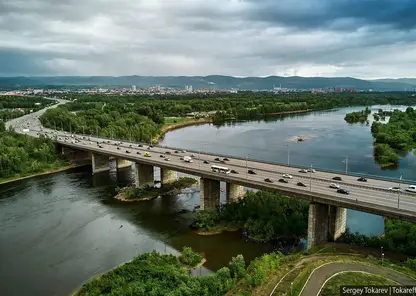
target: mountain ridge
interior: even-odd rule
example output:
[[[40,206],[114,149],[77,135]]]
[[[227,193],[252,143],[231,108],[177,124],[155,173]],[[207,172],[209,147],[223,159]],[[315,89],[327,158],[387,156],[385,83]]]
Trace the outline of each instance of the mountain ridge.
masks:
[[[310,77],[292,76],[288,77],[278,76],[256,77],[236,77],[224,75],[190,76],[152,76],[131,75],[127,76],[30,76],[0,77],[0,87],[5,88],[9,87],[16,88],[14,87],[66,86],[119,86],[130,87],[135,84],[138,87],[149,87],[157,85],[176,88],[182,88],[186,85],[191,85],[195,88],[242,89],[252,89],[269,90],[275,87],[303,89],[324,88],[353,88],[361,90],[381,90],[385,91],[389,90],[394,91],[416,88],[416,79],[411,78],[365,80],[352,77]]]

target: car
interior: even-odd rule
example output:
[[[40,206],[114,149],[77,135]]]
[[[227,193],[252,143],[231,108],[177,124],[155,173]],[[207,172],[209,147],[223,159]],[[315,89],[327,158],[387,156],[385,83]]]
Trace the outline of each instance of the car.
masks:
[[[164,158],[165,156],[161,154],[160,157],[160,158]]]
[[[298,172],[304,173],[308,173],[308,170],[304,169],[302,169]]]
[[[314,170],[316,169],[311,168],[310,168],[306,171],[313,173],[317,172]]]
[[[188,152],[185,150],[180,151],[183,153],[184,153]]]
[[[151,148],[150,145],[147,149],[148,150],[152,149]]]
[[[184,157],[180,157],[180,160],[184,160]]]
[[[220,161],[220,158],[215,158],[215,161]]]
[[[170,161],[170,158],[165,158],[165,161]]]
[[[140,155],[142,153],[139,151],[137,151],[136,154]]]
[[[103,148],[103,146],[101,145],[97,145],[100,147],[98,148]]]
[[[126,153],[129,153],[127,154],[132,153],[128,150],[126,150]]]
[[[347,190],[342,188],[341,188],[337,190],[337,193],[346,194],[347,195],[351,193]]]
[[[389,189],[390,191],[399,192],[401,191],[401,188],[399,187],[390,187]]]
[[[165,154],[171,154],[171,152],[170,151],[166,151]]]
[[[143,145],[141,144],[139,144],[138,147],[143,147]]]
[[[235,170],[231,170],[231,173],[236,174],[237,174],[239,173]]]
[[[248,174],[253,174],[254,175],[258,173],[254,170],[248,170]]]
[[[209,161],[206,160],[202,163],[206,164],[209,164]]]
[[[119,147],[117,147],[117,150],[121,150],[121,148]]]
[[[291,179],[294,177],[289,174],[283,174],[283,178],[287,178]]]
[[[360,177],[356,180],[362,182],[367,182],[367,179],[363,177]]]
[[[416,193],[416,185],[409,185],[407,189],[406,187],[406,191],[409,192]]]
[[[133,145],[130,144],[129,147],[132,148],[133,148]]]
[[[279,179],[279,182],[284,183],[290,183],[285,179]]]
[[[264,179],[264,181],[269,183],[273,183],[275,182],[271,179],[269,178],[265,178],[267,179]]]
[[[149,145],[150,149],[151,148],[155,147],[153,145]]]
[[[191,154],[191,157],[195,157],[195,154]]]
[[[340,189],[340,185],[335,183],[332,183],[328,186],[331,188],[336,189]]]
[[[334,177],[331,179],[338,181],[342,181],[342,178],[338,176]]]
[[[220,163],[225,164],[226,162],[224,160],[220,160]]]
[[[175,153],[179,153],[180,152],[176,150]]]
[[[224,161],[231,161],[227,158],[223,158]]]
[[[298,181],[297,186],[303,187],[307,187],[304,183],[300,182],[299,183]]]

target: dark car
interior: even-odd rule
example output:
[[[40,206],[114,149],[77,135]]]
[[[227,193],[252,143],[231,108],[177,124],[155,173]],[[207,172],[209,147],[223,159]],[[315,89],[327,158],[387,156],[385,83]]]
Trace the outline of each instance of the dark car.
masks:
[[[349,192],[349,191],[345,189],[341,189],[343,188],[339,189],[338,188],[337,192],[343,194],[347,194],[348,196]]]
[[[121,148],[119,147],[117,147],[117,150],[121,150]]]
[[[235,170],[231,170],[231,173],[236,174],[237,174],[239,173]]]
[[[248,170],[248,174],[253,174],[253,175],[257,174],[255,170]]]
[[[160,157],[160,158],[164,158],[165,156],[161,154]]]
[[[332,178],[333,180],[342,181],[342,178],[338,176]]]
[[[129,154],[131,152],[129,150],[125,150],[127,151],[125,152]]]
[[[215,158],[216,161],[221,161],[220,158]]]
[[[264,181],[269,183],[273,183],[275,182],[271,179],[269,178],[265,178],[267,179],[264,179]]]
[[[138,152],[136,153],[140,155],[141,154],[140,151],[136,151]]]
[[[227,158],[223,158],[224,161],[229,161],[229,159]]]
[[[155,147],[153,145],[149,145],[150,149],[151,148]]]
[[[143,145],[141,144],[139,144],[138,147],[143,147]]]
[[[285,179],[279,179],[279,182],[284,183],[290,183]]]
[[[361,177],[356,180],[362,182],[367,182],[367,179],[363,177]]]
[[[209,161],[206,160],[202,163],[206,164],[209,164]]]
[[[171,152],[170,151],[166,151],[165,154],[171,154]]]
[[[134,147],[132,146],[134,145],[129,145],[130,148]]]
[[[220,160],[220,163],[225,164],[226,162],[224,160]]]
[[[100,147],[98,148],[103,148],[103,146],[101,145],[97,145]]]
[[[304,183],[300,182],[299,183],[298,181],[297,186],[303,187],[307,187]]]
[[[179,153],[180,152],[176,150],[175,153]]]
[[[148,150],[152,149],[151,148],[150,145],[147,149]]]

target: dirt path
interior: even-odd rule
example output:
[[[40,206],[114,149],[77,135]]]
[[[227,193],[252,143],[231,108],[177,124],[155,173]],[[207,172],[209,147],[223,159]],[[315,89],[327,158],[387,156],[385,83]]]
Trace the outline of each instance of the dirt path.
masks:
[[[305,288],[300,295],[303,296],[315,296],[320,290],[322,286],[328,278],[334,274],[344,271],[360,271],[375,274],[383,274],[385,277],[398,283],[401,285],[416,285],[416,280],[413,279],[403,274],[394,271],[390,269],[376,266],[373,266],[361,263],[349,263],[333,262],[335,263],[330,263],[318,268],[314,271],[306,284]]]

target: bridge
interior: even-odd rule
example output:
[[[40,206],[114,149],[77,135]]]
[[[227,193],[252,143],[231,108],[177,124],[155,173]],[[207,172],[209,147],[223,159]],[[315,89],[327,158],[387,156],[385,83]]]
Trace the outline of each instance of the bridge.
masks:
[[[151,147],[142,143],[125,142],[117,146],[116,140],[84,135],[75,135],[74,139],[68,133],[42,128],[37,118],[43,111],[21,118],[9,124],[16,128],[17,133],[27,126],[30,130],[29,135],[36,136],[45,134],[54,139],[62,149],[63,154],[78,153],[86,155],[91,161],[93,175],[110,170],[109,162],[111,158],[117,159],[117,167],[131,166],[134,172],[136,186],[141,186],[154,184],[154,168],[159,167],[161,171],[161,185],[177,180],[176,171],[200,177],[200,206],[201,210],[215,209],[220,203],[220,182],[226,182],[226,202],[236,201],[244,197],[245,191],[244,187],[277,192],[284,195],[303,199],[310,202],[308,222],[308,248],[320,243],[339,238],[346,230],[346,209],[352,209],[396,219],[416,222],[416,195],[402,191],[394,192],[388,188],[400,186],[406,187],[410,184],[396,182],[373,178],[363,182],[358,181],[356,176],[321,171],[302,173],[300,168],[274,164],[228,156],[221,156],[195,151],[185,151],[175,148],[156,146]],[[329,184],[335,182],[350,191],[349,195],[338,193],[336,189],[330,189]],[[229,168],[235,173],[226,174],[212,171],[211,165],[216,165]],[[285,174],[289,174],[293,177],[286,183],[278,182]],[[181,158],[192,155],[193,163],[186,162]],[[334,181],[333,177],[341,177],[343,181]],[[297,186],[297,182],[302,182],[306,187]],[[152,157],[145,157],[146,152],[150,153]],[[249,170],[255,171],[257,174],[249,174]],[[270,178],[274,183],[265,180]]]

